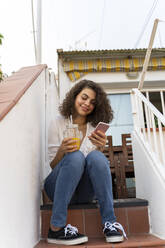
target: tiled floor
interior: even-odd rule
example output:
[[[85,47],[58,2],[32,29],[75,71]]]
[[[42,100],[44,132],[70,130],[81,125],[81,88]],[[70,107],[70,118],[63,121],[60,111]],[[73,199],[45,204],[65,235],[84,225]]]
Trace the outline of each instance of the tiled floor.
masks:
[[[165,248],[165,240],[162,240],[152,235],[146,234],[147,235],[142,234],[144,235],[136,234],[138,235],[131,235],[128,239],[121,243],[114,244],[106,243],[104,239],[105,238],[90,238],[88,242],[88,243],[83,244],[75,246],[69,246],[66,247],[74,248],[134,248],[132,247],[140,248],[144,247],[153,248]],[[44,240],[41,240],[38,245],[35,246],[35,248],[67,248],[65,247],[67,246],[49,244]]]

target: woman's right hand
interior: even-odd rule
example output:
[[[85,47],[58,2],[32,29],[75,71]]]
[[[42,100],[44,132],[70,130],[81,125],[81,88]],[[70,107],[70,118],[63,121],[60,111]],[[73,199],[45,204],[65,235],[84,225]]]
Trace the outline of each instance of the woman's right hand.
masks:
[[[74,145],[73,143],[73,139],[71,138],[64,138],[61,144],[60,149],[60,150],[66,154],[67,153],[73,152],[77,150],[78,150],[78,149],[77,145]]]
[[[73,142],[72,138],[64,138],[57,152],[55,157],[51,163],[50,165],[52,169],[59,163],[66,153],[70,153],[75,151],[79,149],[78,148],[77,145],[75,145],[73,144],[74,140]]]

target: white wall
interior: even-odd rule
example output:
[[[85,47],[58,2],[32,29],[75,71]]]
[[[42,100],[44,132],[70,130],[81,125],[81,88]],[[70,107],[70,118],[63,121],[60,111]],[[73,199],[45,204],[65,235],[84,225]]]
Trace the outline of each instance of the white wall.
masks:
[[[33,248],[39,238],[40,194],[42,175],[42,168],[44,167],[45,159],[45,71],[43,71],[38,78],[26,92],[19,101],[0,123],[0,201],[1,205],[0,210],[0,247],[5,248]]]
[[[146,150],[143,144],[139,139],[138,135],[133,131],[132,138],[133,151],[134,161],[135,172],[136,184],[136,197],[139,198],[145,199],[149,201],[150,217],[151,233],[155,234],[161,238],[165,239],[165,213],[164,209],[165,205],[165,168],[163,167],[157,162],[151,159],[150,152]]]
[[[59,60],[58,65],[58,74],[59,80],[58,78],[59,82],[59,88],[60,102],[62,102],[65,97],[66,94],[74,84],[71,80],[70,82],[70,80],[66,73],[64,72],[62,62],[63,61]]]
[[[109,83],[130,83],[136,83],[140,81],[141,73],[141,72],[138,73],[138,77],[134,79],[135,78],[128,78],[127,73],[128,72],[91,72],[87,74],[82,78],[87,78],[90,80],[92,80],[99,83],[101,82],[106,84]],[[145,79],[145,82],[161,81],[164,83],[164,71],[147,71]]]
[[[51,170],[51,168],[49,164],[48,151],[48,133],[49,127],[51,120],[55,119],[55,118],[59,113],[58,109],[59,105],[59,99],[57,81],[56,83],[55,74],[52,72],[50,75],[47,71],[46,76],[47,78],[46,83],[47,81],[46,88],[46,134],[45,138],[46,146],[46,162],[43,169],[43,178],[47,178],[46,177],[49,173]]]

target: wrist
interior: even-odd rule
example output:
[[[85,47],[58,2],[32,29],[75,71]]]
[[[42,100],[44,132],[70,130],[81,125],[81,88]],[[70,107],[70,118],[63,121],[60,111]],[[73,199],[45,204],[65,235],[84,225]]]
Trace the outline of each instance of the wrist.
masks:
[[[62,155],[65,155],[66,153],[65,149],[64,151],[62,144],[59,148],[58,152]]]

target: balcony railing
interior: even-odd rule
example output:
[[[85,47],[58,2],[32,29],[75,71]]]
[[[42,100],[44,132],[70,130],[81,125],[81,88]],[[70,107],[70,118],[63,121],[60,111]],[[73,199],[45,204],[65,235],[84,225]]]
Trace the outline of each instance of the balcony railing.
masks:
[[[137,89],[133,89],[131,94],[132,98],[132,102],[134,125],[134,129],[139,136],[140,136],[143,141],[143,142],[148,148],[150,152],[152,152],[159,161],[161,164],[165,164],[165,154],[164,150],[165,144],[165,135],[164,131],[165,123],[165,116],[159,112],[151,102]],[[164,104],[164,98],[163,100],[163,106]]]

